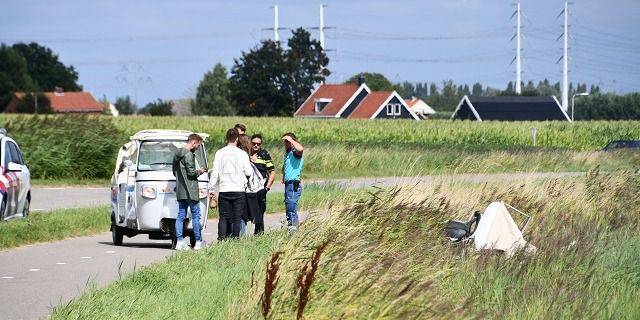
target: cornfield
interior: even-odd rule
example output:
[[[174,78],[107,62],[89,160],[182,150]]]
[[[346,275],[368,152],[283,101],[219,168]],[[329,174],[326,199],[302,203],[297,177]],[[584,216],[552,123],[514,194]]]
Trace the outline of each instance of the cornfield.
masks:
[[[536,147],[570,149],[584,151],[601,149],[609,140],[622,139],[640,139],[640,123],[636,121],[601,121],[566,123],[558,122],[479,122],[440,120],[417,121],[401,120],[390,120],[384,121],[325,119],[205,117],[120,117],[114,119],[116,126],[128,135],[143,129],[158,128],[191,130],[211,134],[210,142],[223,142],[225,131],[237,123],[244,123],[248,128],[249,133],[262,133],[269,144],[279,140],[282,134],[290,131],[295,133],[305,144],[334,144],[375,145],[380,146],[393,144],[420,147],[452,147],[480,149],[517,149],[533,147],[532,129],[537,130]]]

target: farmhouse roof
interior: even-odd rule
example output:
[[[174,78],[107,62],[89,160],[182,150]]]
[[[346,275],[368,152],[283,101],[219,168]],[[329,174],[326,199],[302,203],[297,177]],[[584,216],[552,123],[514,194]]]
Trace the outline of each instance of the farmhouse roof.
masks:
[[[407,106],[417,113],[429,115],[430,114],[434,114],[437,112],[423,100],[419,98],[415,97],[410,98],[412,99],[405,99]]]
[[[103,111],[103,105],[98,102],[89,92],[44,92],[44,94],[50,101],[52,110],[57,113],[80,112],[89,112],[94,113]],[[21,99],[26,95],[23,91],[15,93],[16,98]]]
[[[371,118],[382,105],[386,101],[388,100],[390,96],[394,93],[390,91],[374,91],[367,95],[365,98],[358,106],[347,118],[360,118],[367,119]]]
[[[316,89],[298,109],[294,114],[296,116],[327,116],[331,117],[336,116],[347,102],[355,95],[359,88],[359,85],[355,84],[323,84]],[[331,100],[324,108],[321,112],[315,113],[315,102],[320,99],[329,99]]]
[[[491,97],[469,96],[464,95],[453,114],[451,119],[465,119],[483,121],[487,120],[510,121],[546,121],[551,120],[570,121],[568,116],[561,107],[557,100],[554,96],[501,96]]]

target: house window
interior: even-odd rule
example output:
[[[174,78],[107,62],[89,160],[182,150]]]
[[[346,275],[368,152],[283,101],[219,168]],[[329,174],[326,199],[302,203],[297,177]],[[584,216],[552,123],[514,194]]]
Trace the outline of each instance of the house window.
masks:
[[[401,115],[401,104],[398,103],[394,105],[394,115],[399,116]]]
[[[327,105],[333,100],[331,99],[324,98],[320,98],[315,100],[315,112],[318,113],[322,112]]]
[[[390,103],[386,105],[386,114],[389,116],[393,116],[394,114],[394,105]]]

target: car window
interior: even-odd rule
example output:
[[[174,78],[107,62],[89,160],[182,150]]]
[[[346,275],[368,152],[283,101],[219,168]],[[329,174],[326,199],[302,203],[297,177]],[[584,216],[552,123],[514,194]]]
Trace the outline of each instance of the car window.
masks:
[[[175,153],[179,148],[184,148],[186,141],[143,141],[140,147],[138,158],[138,171],[172,171],[173,160]],[[195,153],[196,158],[195,160],[197,169],[198,168],[206,166],[206,162],[205,157],[204,150],[201,146]]]
[[[6,169],[7,168],[8,164],[12,160],[9,146],[9,142],[6,142],[4,145],[4,161],[3,165]]]
[[[11,161],[15,163],[17,163],[23,165],[24,163],[19,151],[19,150],[16,144],[11,142],[8,142],[8,146],[10,150],[11,157]]]

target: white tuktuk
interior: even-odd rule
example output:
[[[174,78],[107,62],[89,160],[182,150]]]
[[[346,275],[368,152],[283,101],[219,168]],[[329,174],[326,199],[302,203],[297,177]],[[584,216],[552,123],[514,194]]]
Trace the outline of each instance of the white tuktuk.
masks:
[[[132,237],[139,234],[148,234],[150,239],[156,240],[163,239],[171,239],[173,248],[176,242],[175,231],[175,221],[177,216],[178,208],[176,197],[176,180],[172,170],[172,164],[175,152],[186,145],[187,138],[192,132],[180,130],[143,130],[130,137],[130,141],[123,145],[119,150],[115,169],[111,181],[111,202],[112,206],[111,219],[111,231],[114,245],[123,245],[123,236]],[[208,193],[209,179],[208,173],[203,173],[198,179],[201,217],[201,226],[205,229],[208,215],[209,203]],[[205,148],[204,144],[195,152],[196,168],[207,167]],[[191,220],[191,213],[188,211],[185,223],[185,236],[189,236],[191,245],[195,244]],[[206,141],[208,134],[198,133]]]

